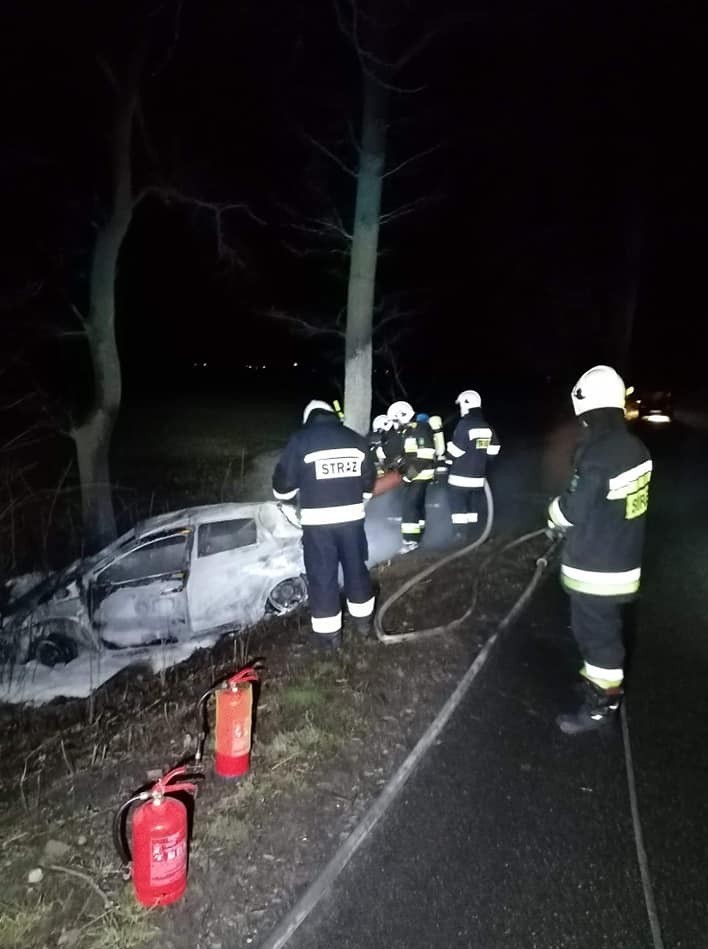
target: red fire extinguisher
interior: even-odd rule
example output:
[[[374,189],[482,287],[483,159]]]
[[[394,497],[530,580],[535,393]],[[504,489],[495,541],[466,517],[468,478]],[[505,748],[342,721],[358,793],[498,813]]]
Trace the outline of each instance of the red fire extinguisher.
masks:
[[[208,700],[212,695],[216,695],[215,750],[215,771],[219,776],[227,778],[240,778],[249,771],[252,740],[252,727],[254,703],[253,684],[259,682],[258,673],[252,665],[241,669],[234,675],[205,692],[198,702],[198,716],[201,728],[195,759],[197,765],[201,763],[208,730]]]
[[[187,781],[172,783],[175,778],[186,775],[186,767],[177,767],[163,776],[148,790],[136,794],[123,803],[116,813],[113,822],[113,839],[115,847],[125,866],[129,868],[137,901],[147,907],[171,904],[178,900],[186,890],[188,859],[188,818],[186,804],[171,795],[180,792],[196,794],[197,786]],[[133,815],[131,839],[132,847],[128,843],[126,829],[128,812],[131,805],[142,802]]]

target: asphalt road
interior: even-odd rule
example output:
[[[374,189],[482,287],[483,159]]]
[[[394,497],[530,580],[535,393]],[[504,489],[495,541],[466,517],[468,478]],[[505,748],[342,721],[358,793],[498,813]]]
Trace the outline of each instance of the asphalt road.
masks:
[[[507,633],[433,750],[427,756],[396,803],[324,899],[288,944],[294,949],[353,949],[445,947],[531,949],[645,949],[652,945],[637,865],[619,728],[569,739],[560,733],[553,722],[557,709],[572,705],[578,657],[567,627],[567,602],[554,577],[548,580],[515,628]],[[708,847],[708,746],[705,723],[708,668],[708,440],[704,433],[675,426],[647,437],[655,458],[643,600],[638,611],[629,686],[628,710],[640,806],[649,861],[666,949],[708,949],[708,921],[704,862]]]

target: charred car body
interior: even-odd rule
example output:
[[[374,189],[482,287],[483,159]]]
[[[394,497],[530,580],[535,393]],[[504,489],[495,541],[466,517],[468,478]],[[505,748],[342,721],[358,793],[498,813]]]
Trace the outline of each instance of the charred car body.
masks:
[[[219,504],[182,510],[143,521],[104,550],[42,580],[7,605],[0,634],[0,657],[6,662],[25,662],[33,658],[49,665],[72,660],[81,649],[124,648],[163,642],[176,642],[252,624],[267,613],[287,614],[307,599],[300,529],[294,509],[272,502]]]

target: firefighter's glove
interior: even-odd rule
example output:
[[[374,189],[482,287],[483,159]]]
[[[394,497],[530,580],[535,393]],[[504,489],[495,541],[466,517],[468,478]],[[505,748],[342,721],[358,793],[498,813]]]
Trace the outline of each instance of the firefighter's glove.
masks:
[[[564,538],[567,532],[567,528],[558,525],[549,519],[544,532],[548,539],[554,541],[559,540]]]

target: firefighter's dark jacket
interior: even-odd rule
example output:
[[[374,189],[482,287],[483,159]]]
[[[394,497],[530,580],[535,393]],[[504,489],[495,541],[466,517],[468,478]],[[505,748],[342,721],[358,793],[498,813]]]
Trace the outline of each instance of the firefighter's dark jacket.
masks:
[[[568,488],[549,507],[549,523],[567,530],[561,565],[561,580],[569,592],[611,597],[624,601],[632,599],[639,590],[644,533],[652,462],[648,451],[642,442],[627,430],[622,411],[608,408],[585,413],[581,418],[587,425],[587,431],[576,452],[573,477]]]
[[[278,500],[294,501],[299,492],[300,516],[303,526],[328,525],[353,522],[364,518],[364,501],[370,499],[376,474],[366,439],[343,425],[333,413],[315,409],[311,414],[306,424],[291,437],[276,467],[273,477],[273,493]]]
[[[480,409],[473,409],[458,421],[452,437],[447,446],[447,455],[451,462],[448,484],[452,486],[466,488],[479,488],[484,487],[487,458],[499,454],[500,446],[498,439],[493,429],[489,427],[482,414]]]
[[[400,466],[404,482],[429,481],[434,479],[437,461],[442,459],[444,452],[444,438],[441,419],[437,416],[419,415],[400,430],[402,445],[402,454]]]
[[[380,446],[377,450],[376,455],[379,465],[385,470],[400,470],[403,463],[403,442],[401,432],[393,429],[381,434],[381,439]]]

